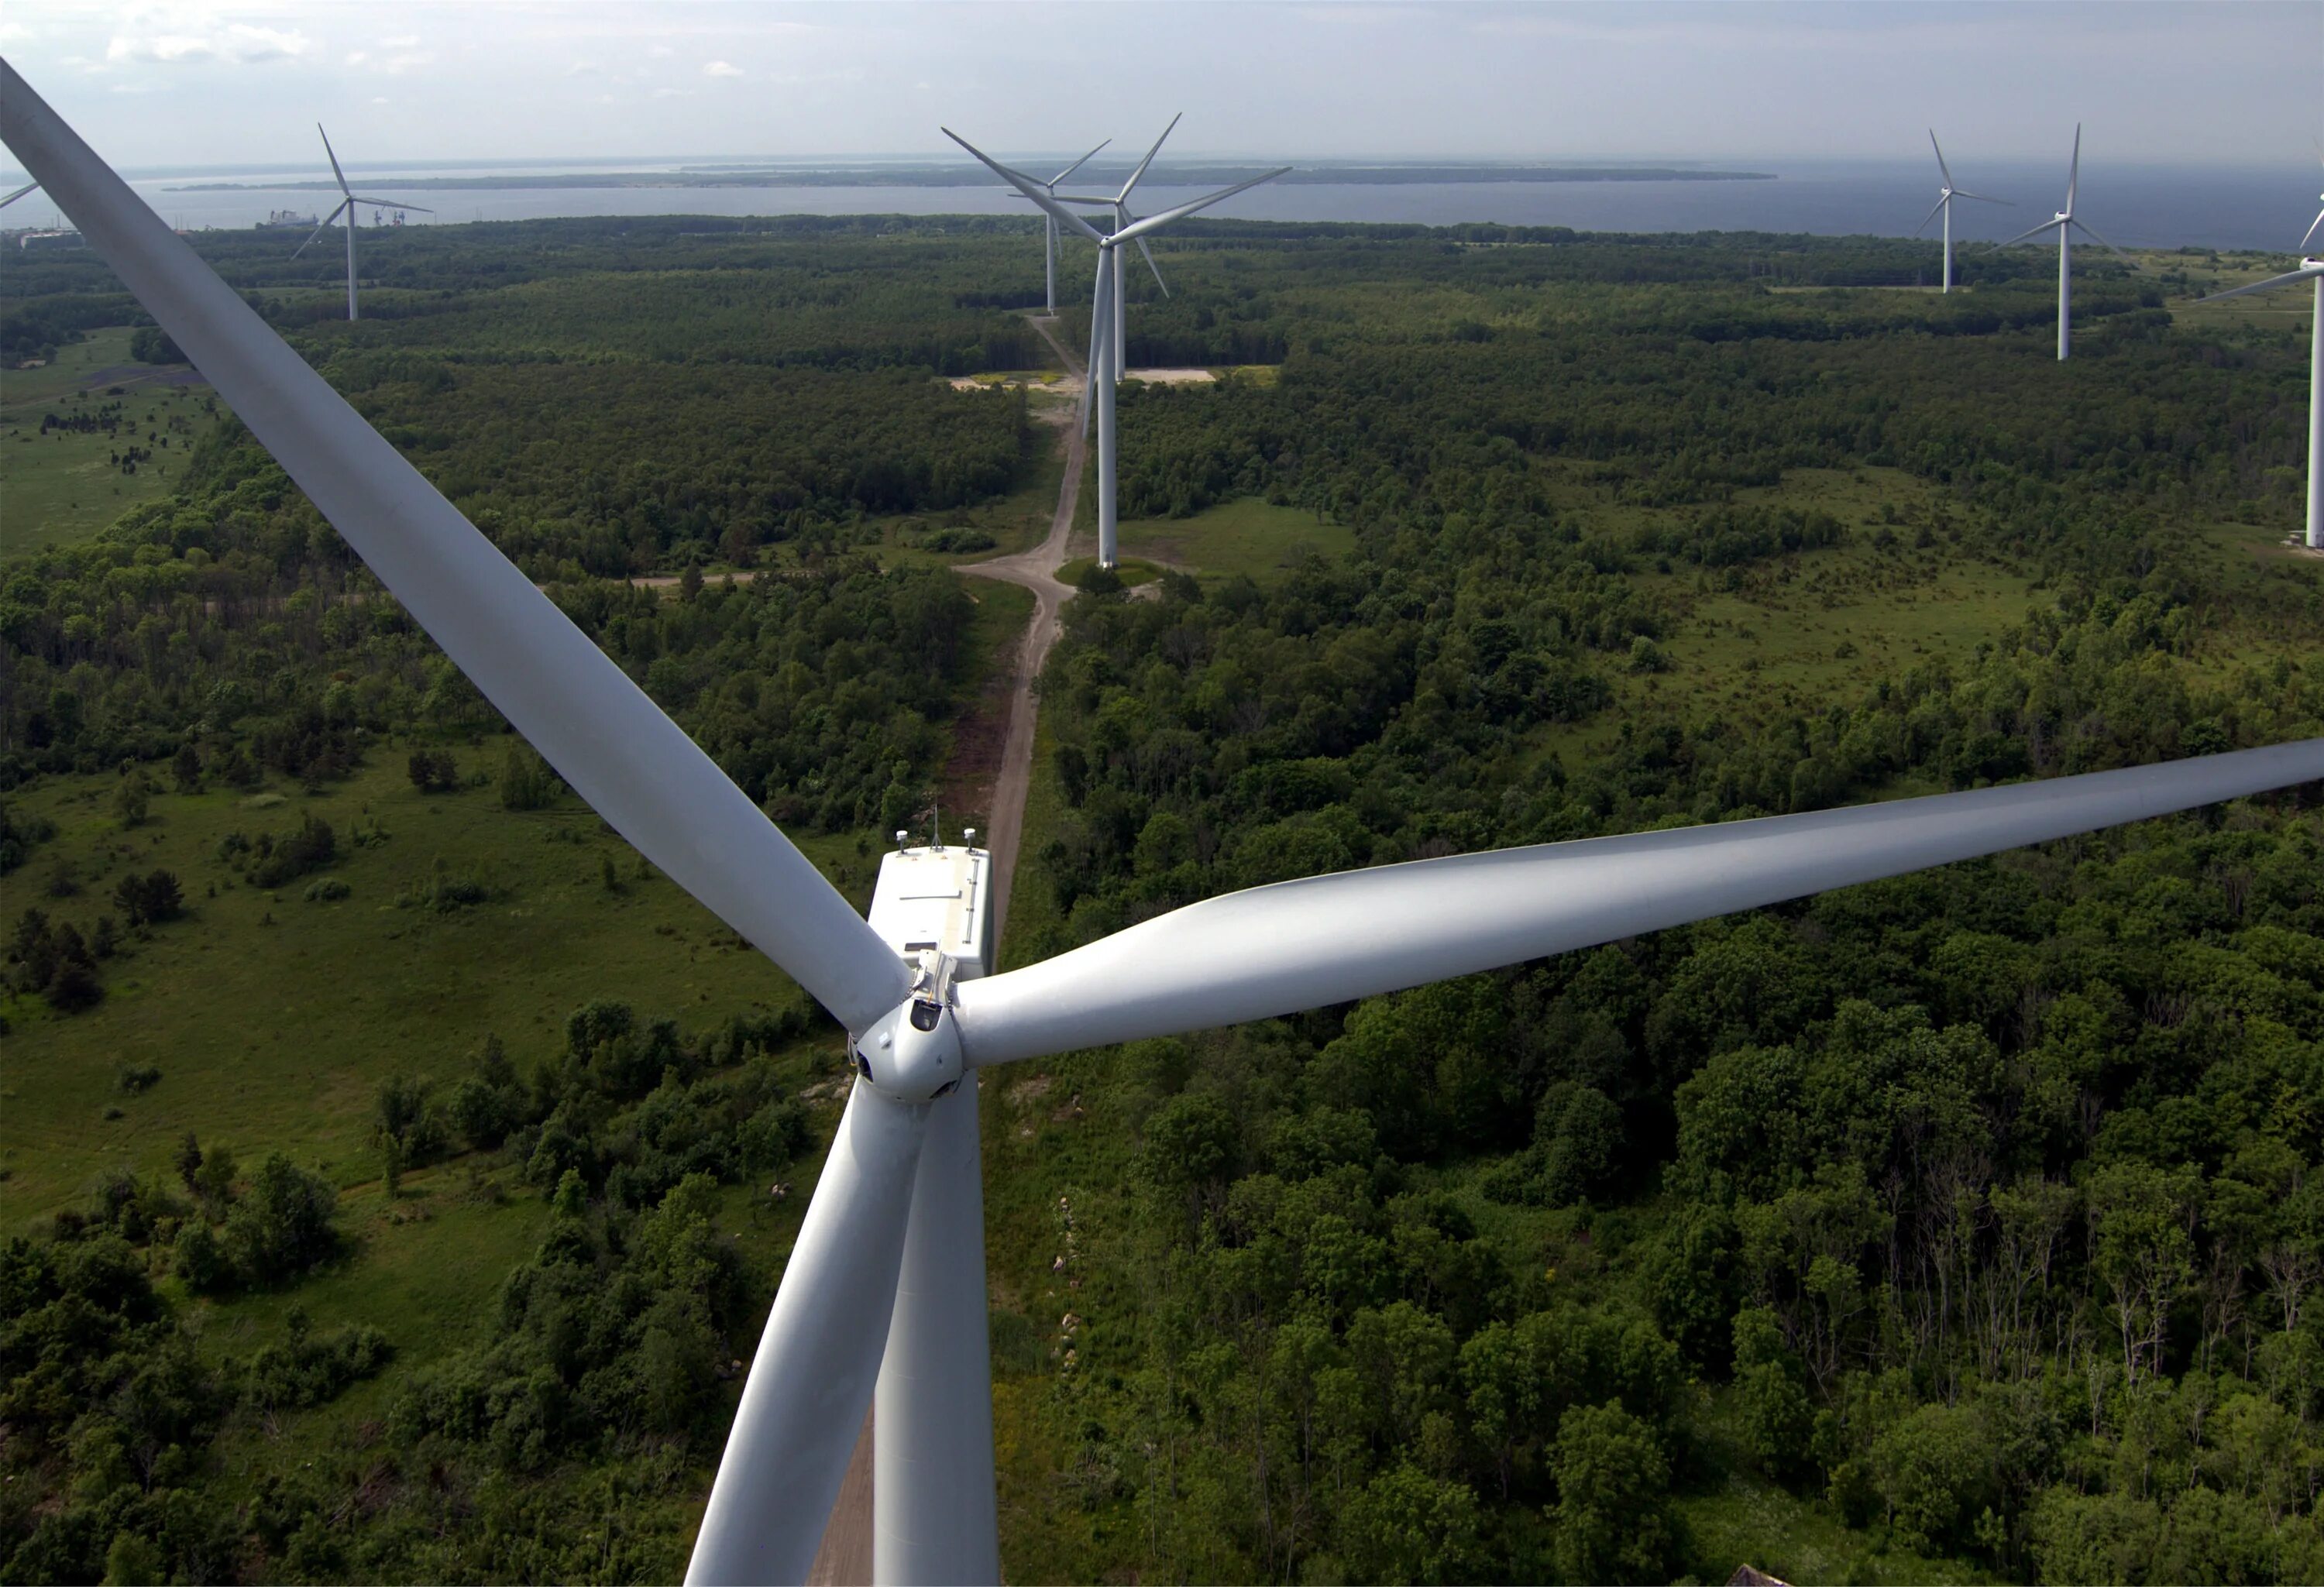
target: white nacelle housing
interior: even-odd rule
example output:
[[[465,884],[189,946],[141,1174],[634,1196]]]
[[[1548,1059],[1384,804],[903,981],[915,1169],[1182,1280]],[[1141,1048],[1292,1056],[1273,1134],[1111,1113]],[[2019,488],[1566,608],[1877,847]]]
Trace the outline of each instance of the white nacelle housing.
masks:
[[[952,980],[973,979],[989,973],[991,861],[986,850],[955,844],[902,848],[884,854],[868,918],[872,929],[906,961],[918,966],[924,952],[933,951],[953,961]]]

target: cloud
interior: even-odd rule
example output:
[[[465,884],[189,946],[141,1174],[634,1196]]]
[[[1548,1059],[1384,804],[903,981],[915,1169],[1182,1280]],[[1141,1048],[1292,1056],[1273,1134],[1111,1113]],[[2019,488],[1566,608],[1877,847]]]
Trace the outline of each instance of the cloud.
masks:
[[[703,75],[715,78],[737,78],[744,75],[742,69],[723,60],[714,60],[705,64],[702,69]]]
[[[646,53],[651,58],[669,58],[675,54],[675,51],[671,46],[658,44],[650,47]]]
[[[654,89],[651,97],[658,99],[692,97],[694,90],[674,88],[666,87]]]
[[[345,58],[345,65],[351,67],[360,66],[369,59],[368,51],[355,51],[348,53]]]
[[[576,60],[568,64],[565,73],[568,77],[577,77],[601,75],[603,69],[595,60]]]
[[[406,34],[384,38],[381,42],[383,48],[398,51],[410,51],[417,48],[421,42],[418,35]]]
[[[408,52],[391,56],[381,63],[383,70],[392,75],[431,63],[434,59],[432,54],[425,52]]]
[[[109,64],[146,63],[208,63],[250,64],[300,58],[315,50],[314,42],[305,33],[236,23],[198,31],[157,32],[139,34],[115,33],[108,42],[105,58]]]

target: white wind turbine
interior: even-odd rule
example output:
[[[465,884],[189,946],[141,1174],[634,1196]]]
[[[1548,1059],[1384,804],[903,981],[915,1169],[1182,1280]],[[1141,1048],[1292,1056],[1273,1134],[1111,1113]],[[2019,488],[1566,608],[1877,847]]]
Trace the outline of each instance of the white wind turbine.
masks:
[[[2080,126],[2077,125],[2065,207],[2048,222],[2041,223],[2000,245],[2006,246],[2026,240],[2055,226],[2058,234],[2059,275],[2057,358],[2064,362],[2070,355],[2070,230],[2078,229],[2126,260],[2129,256],[2074,216],[2074,207],[2078,178]]]
[[[347,317],[351,322],[358,318],[355,239],[357,222],[355,206],[364,203],[433,214],[426,208],[390,199],[354,196],[319,123],[318,126],[337,181],[343,194],[342,203],[325,217],[292,256],[295,260],[344,212],[346,218],[346,277]]]
[[[1143,241],[1144,236],[1292,169],[1286,166],[1103,234],[1041,189],[1038,183],[988,157],[946,127],[945,134],[1047,212],[1056,222],[1077,230],[1098,245],[1098,256],[1082,417],[1085,433],[1093,420],[1098,447],[1099,566],[1111,569],[1117,563],[1117,450],[1114,375],[1120,364],[1121,319],[1117,310],[1122,276],[1118,248],[1126,242]]]
[[[1059,226],[1054,216],[1045,214],[1045,257],[1047,312],[1053,317],[1056,312],[1056,275],[1061,243]],[[1109,143],[1108,138],[1047,180],[1037,183],[1054,199],[1056,187]]]
[[[2309,438],[2309,470],[2304,543],[2311,549],[2324,549],[2324,257],[2304,257],[2299,268],[2266,280],[2207,296],[2196,301],[2208,303],[2305,281],[2313,282],[2313,311],[2310,316],[2311,352]],[[2324,210],[2320,210],[2300,245],[2304,250],[2324,226]]]
[[[1110,208],[1113,214],[1112,231],[1124,232],[1139,218],[1128,209],[1129,197],[1158,153],[1159,149],[1183,115],[1183,111],[1175,115],[1117,194],[1059,197],[1051,187],[1050,198],[1062,203]],[[1126,328],[1126,263],[1117,251],[1112,257],[1112,328],[1109,346],[1112,355],[1109,379],[1119,385],[1124,378]],[[1142,235],[1138,245],[1159,288],[1167,298],[1169,291]]]
[[[1925,230],[1930,221],[1942,216],[1942,292],[1950,293],[1953,280],[1953,256],[1950,205],[1955,198],[1967,198],[2007,205],[2008,201],[1973,193],[1956,186],[1932,128],[1930,134],[1942,178],[1940,198],[1916,231],[1916,236]]]
[[[0,139],[78,222],[86,238],[419,623],[587,802],[677,883],[786,970],[845,1027],[859,1072],[748,1376],[687,1573],[690,1582],[798,1582],[809,1569],[877,1383],[874,1576],[881,1581],[998,1581],[975,1078],[968,1071],[1020,1059],[1284,1014],[1492,968],[1902,872],[2324,778],[2324,739],[1882,805],[1486,853],[1327,875],[1227,895],[1168,913],[1046,962],[983,979],[956,980],[940,954],[901,957],[680,729],[143,203],[5,61],[0,61]]]

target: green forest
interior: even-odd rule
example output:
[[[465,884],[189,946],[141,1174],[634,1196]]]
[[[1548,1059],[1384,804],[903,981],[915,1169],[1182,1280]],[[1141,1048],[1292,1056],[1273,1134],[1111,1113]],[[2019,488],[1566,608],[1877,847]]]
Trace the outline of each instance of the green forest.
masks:
[[[1003,1563],[1013,1580],[1721,1582],[1742,1562],[1797,1581],[2312,1582],[2324,1570],[2324,789],[2310,787],[1295,1018],[994,1071],[982,1093]],[[169,489],[105,528],[0,561],[0,864],[8,895],[0,1153],[0,1575],[10,1581],[674,1579],[844,1083],[836,1028],[588,814],[463,680],[229,415],[173,438]],[[1174,295],[1132,285],[1128,362],[1216,368],[1215,383],[1124,389],[1123,545],[1160,570],[1144,589],[1089,575],[1040,683],[1041,748],[1003,958],[1023,964],[1213,893],[1334,869],[2092,770],[2324,734],[2324,565],[2287,552],[2305,464],[2305,315],[2184,308],[2269,263],[2194,252],[2083,264],[2075,360],[2057,364],[2048,256],[1967,248],[1957,295],[1920,292],[1933,244],[1214,222],[1157,241]],[[410,228],[366,239],[364,320],[336,320],[339,266],[254,233],[198,237],[204,254],[861,902],[881,835],[921,818],[1028,608],[946,568],[1004,540],[1054,465],[1050,398],[953,389],[949,376],[1039,369],[1038,228],[1001,220],[682,218]],[[142,319],[92,259],[0,258],[0,354],[50,355]],[[11,468],[117,419],[101,386],[0,429]]]

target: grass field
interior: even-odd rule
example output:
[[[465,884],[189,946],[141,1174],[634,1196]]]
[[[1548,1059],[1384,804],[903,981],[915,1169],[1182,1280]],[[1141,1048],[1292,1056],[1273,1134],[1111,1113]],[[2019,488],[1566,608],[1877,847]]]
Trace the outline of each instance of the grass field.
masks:
[[[2233,328],[2305,332],[2313,317],[2315,300],[2313,285],[2290,286],[2213,304],[2198,304],[2192,299],[2262,281],[2298,267],[2298,255],[2245,252],[2221,254],[2213,257],[2153,251],[2134,251],[2133,255],[2142,269],[2169,278],[2169,307],[2177,324],[2214,331]]]
[[[124,832],[110,815],[111,778],[53,778],[11,801],[19,815],[58,825],[10,890],[88,931],[122,874],[163,866],[177,873],[190,904],[187,919],[160,927],[106,969],[106,998],[92,1011],[62,1018],[32,996],[8,1002],[11,1054],[0,1095],[0,1151],[15,1221],[80,1202],[107,1170],[165,1173],[171,1147],[187,1129],[248,1153],[278,1148],[348,1186],[375,1174],[364,1140],[377,1083],[398,1071],[453,1078],[487,1033],[500,1034],[522,1068],[559,1047],[565,1015],[594,997],[613,997],[695,1026],[800,999],[790,981],[658,873],[639,877],[634,853],[574,798],[542,812],[506,813],[490,788],[422,797],[402,773],[403,745],[381,745],[358,777],[322,792],[157,794],[147,826]],[[215,853],[226,833],[288,832],[309,812],[332,824],[344,856],[327,872],[352,889],[341,902],[306,902],[303,879],[271,894],[237,882]],[[426,883],[438,867],[485,882],[491,901],[453,914],[397,906],[398,896]],[[849,837],[801,844],[860,902],[873,873]],[[499,769],[505,740],[456,752],[464,771]],[[134,1097],[118,1089],[122,1066],[158,1066],[161,1082]],[[360,823],[391,834],[375,848],[354,848],[348,839]],[[78,892],[42,898],[63,871]],[[604,861],[616,864],[620,891],[604,887]]]
[[[1354,548],[1353,531],[1342,525],[1323,521],[1306,510],[1272,505],[1258,498],[1241,498],[1210,508],[1188,519],[1125,520],[1117,526],[1121,553],[1217,577],[1244,573],[1262,581],[1279,572],[1296,555],[1310,550],[1335,558]]]
[[[0,549],[12,554],[85,540],[136,505],[165,494],[184,466],[184,454],[216,419],[215,399],[206,383],[182,383],[192,373],[182,365],[155,367],[136,363],[129,354],[129,327],[97,329],[41,369],[0,372]],[[156,456],[128,475],[107,459],[131,444],[131,423],[114,435],[40,430],[44,413],[69,417],[118,400],[134,423],[136,445],[152,448]]]

